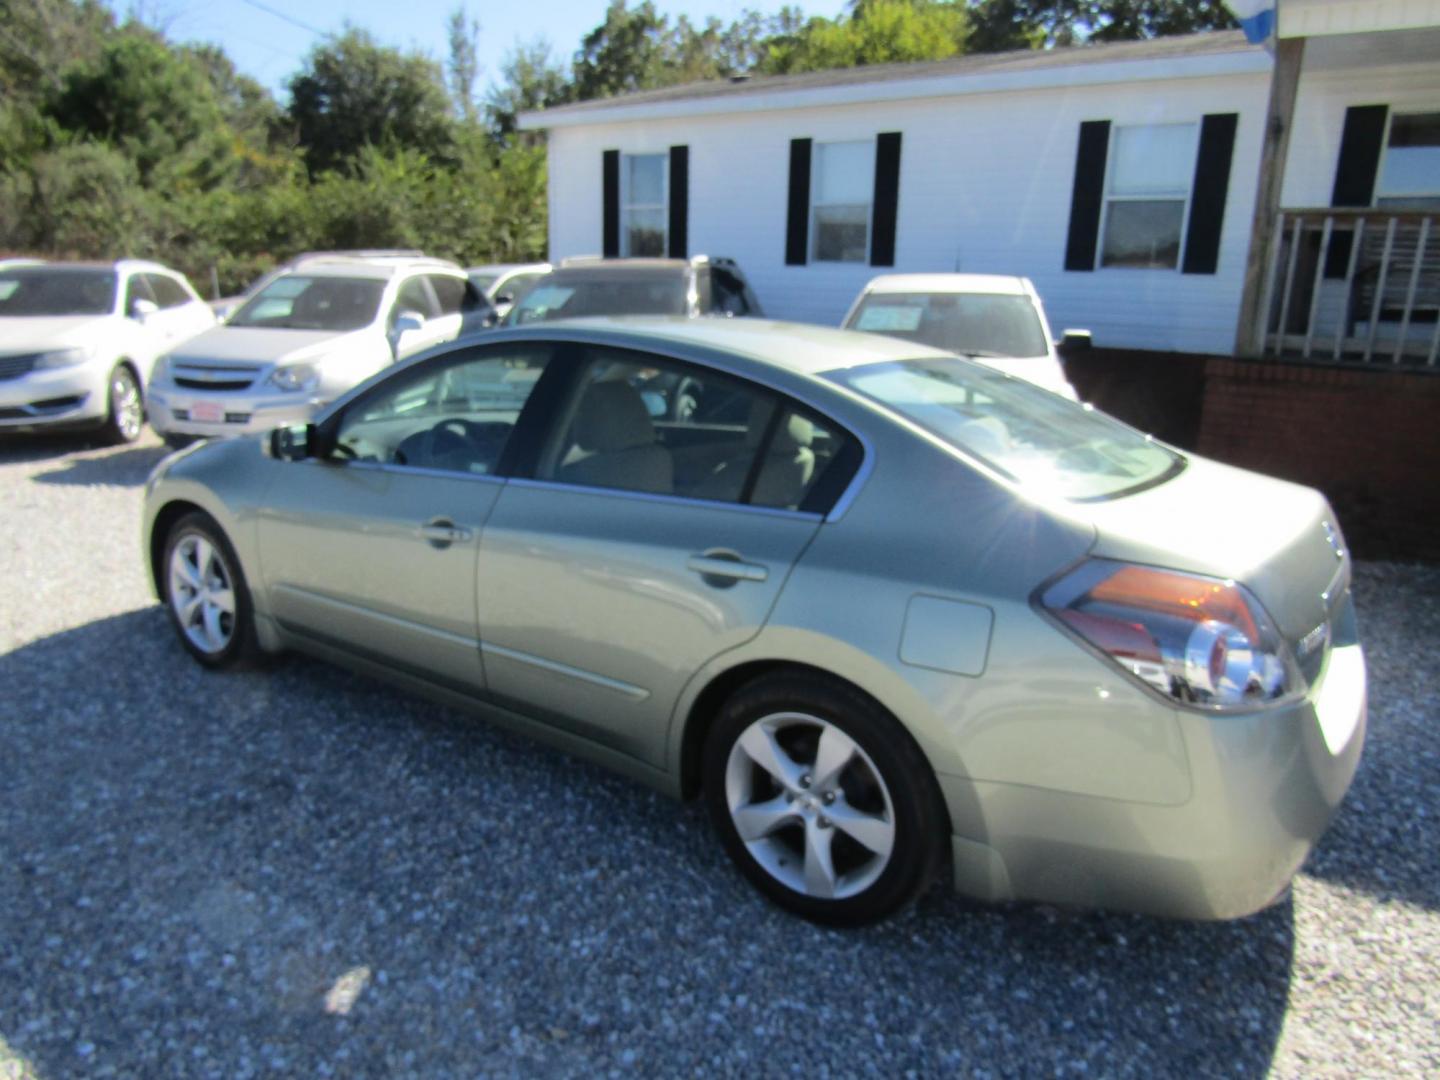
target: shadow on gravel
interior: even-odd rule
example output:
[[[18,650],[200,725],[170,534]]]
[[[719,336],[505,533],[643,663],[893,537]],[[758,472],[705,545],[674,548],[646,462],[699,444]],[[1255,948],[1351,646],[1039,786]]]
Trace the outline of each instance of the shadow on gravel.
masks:
[[[970,906],[939,890],[890,923],[857,933],[822,929],[781,914],[755,896],[728,865],[698,806],[680,806],[610,774],[330,667],[293,658],[257,674],[209,674],[182,654],[159,607],[94,622],[0,656],[0,759],[6,771],[0,821],[0,1039],[44,1077],[113,1071],[121,1075],[568,1075],[638,1068],[652,1074],[947,1074],[1264,1075],[1286,1011],[1295,938],[1289,903],[1240,923],[1195,925],[1113,915]]]
[[[85,486],[101,485],[118,486],[141,486],[151,471],[170,451],[162,445],[132,447],[113,451],[102,456],[76,456],[67,458],[57,469],[35,475],[34,483]]]
[[[1436,723],[1440,716],[1440,673],[1432,660],[1440,643],[1440,566],[1371,563],[1358,566],[1353,590],[1362,616],[1359,635],[1366,648],[1370,700],[1367,740],[1359,771],[1338,817],[1305,867],[1307,874],[1386,899],[1395,899],[1440,912],[1440,746],[1436,739]]]
[[[96,449],[99,445],[94,434],[81,432],[58,434],[18,434],[0,433],[0,465],[41,461],[80,451]]]

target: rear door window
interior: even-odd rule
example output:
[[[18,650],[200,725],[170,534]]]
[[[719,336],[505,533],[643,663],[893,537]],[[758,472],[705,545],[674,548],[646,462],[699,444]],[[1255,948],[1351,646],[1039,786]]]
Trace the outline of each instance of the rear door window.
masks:
[[[192,302],[192,298],[178,282],[165,274],[142,274],[156,299],[157,304],[163,309],[179,307]]]

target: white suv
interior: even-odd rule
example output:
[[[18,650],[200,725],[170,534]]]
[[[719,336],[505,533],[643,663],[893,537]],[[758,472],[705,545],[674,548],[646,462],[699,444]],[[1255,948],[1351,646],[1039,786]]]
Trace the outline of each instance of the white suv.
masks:
[[[275,277],[246,300],[224,323],[164,357],[152,378],[147,400],[152,425],[174,446],[198,437],[254,434],[280,425],[308,421],[321,406],[395,361],[483,326],[492,309],[457,265],[442,260],[421,258],[352,258],[314,259]]]
[[[215,324],[214,316],[183,276],[155,263],[131,260],[108,263],[60,263],[14,260],[0,266],[0,432],[99,428],[108,442],[123,443],[137,439],[144,424],[143,390],[157,355]]]
[[[1064,373],[1039,296],[1027,277],[955,273],[882,275],[871,280],[857,298],[842,324],[844,328],[878,333],[920,342],[977,360],[1074,400],[1078,397]],[[1090,347],[1088,331],[1067,330],[1060,345],[1061,351]]]

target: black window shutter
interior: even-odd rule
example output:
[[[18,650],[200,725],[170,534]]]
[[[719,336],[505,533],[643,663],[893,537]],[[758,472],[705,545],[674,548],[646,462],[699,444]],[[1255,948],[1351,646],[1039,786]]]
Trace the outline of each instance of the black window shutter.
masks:
[[[870,266],[893,267],[895,263],[895,248],[898,206],[898,191],[902,133],[890,132],[877,135],[873,204]]]
[[[1346,111],[1331,201],[1333,207],[1371,207],[1382,152],[1388,109],[1385,105],[1352,106]],[[1343,278],[1347,270],[1353,236],[1349,231],[1333,233],[1324,271],[1326,278]]]
[[[670,146],[669,157],[668,255],[673,258],[688,258],[688,145]]]
[[[1238,118],[1238,114],[1208,114],[1203,117],[1193,183],[1182,273],[1189,274],[1213,274],[1217,271],[1219,250]]]
[[[618,150],[605,150],[603,154],[603,215],[603,235],[602,254],[606,257],[618,257],[620,253],[620,154]]]
[[[810,184],[812,140],[808,138],[791,139],[790,148],[789,187],[785,261],[787,265],[805,265],[807,261],[808,225],[810,206]]]
[[[1067,271],[1090,271],[1094,269],[1102,207],[1110,127],[1110,121],[1085,121],[1080,124],[1072,197],[1072,202],[1064,266]]]

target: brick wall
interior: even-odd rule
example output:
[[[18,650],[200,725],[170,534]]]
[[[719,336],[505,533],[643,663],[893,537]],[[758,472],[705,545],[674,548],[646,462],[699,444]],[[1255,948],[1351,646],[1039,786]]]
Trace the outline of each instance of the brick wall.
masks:
[[[1195,449],[1205,456],[1304,483],[1322,489],[1336,509],[1351,547],[1362,557],[1440,561],[1440,379],[1438,375],[1304,366],[1296,364],[1211,358],[1206,363],[1201,421]]]
[[[1164,440],[1223,462],[1307,484],[1323,491],[1336,509],[1348,541],[1359,557],[1440,562],[1440,374],[1329,367],[1189,355],[1097,349],[1066,359],[1067,373],[1083,399]]]

